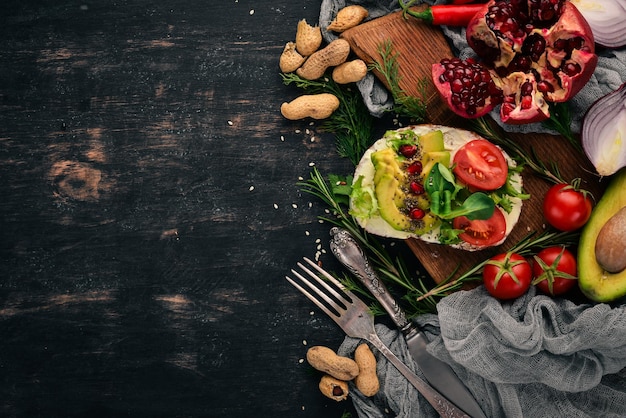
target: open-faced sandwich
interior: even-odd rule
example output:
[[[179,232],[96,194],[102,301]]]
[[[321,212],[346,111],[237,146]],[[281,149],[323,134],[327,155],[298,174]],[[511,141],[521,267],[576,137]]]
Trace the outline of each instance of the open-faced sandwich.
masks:
[[[444,244],[467,250],[476,250],[502,244],[519,219],[523,199],[528,196],[522,194],[522,177],[516,163],[501,148],[472,132],[439,125],[416,125],[387,132],[366,151],[356,168],[350,200],[350,212],[366,231],[379,236],[402,239],[413,237],[427,242]]]

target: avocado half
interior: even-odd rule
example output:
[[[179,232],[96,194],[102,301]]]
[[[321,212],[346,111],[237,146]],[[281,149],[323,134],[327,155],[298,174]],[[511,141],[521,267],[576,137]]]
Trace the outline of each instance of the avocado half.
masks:
[[[626,270],[616,273],[610,273],[604,270],[596,261],[595,244],[600,231],[607,221],[626,205],[626,170],[622,169],[611,180],[606,190],[593,211],[589,220],[582,230],[578,252],[578,264],[579,286],[584,295],[595,302],[611,302],[626,295]]]

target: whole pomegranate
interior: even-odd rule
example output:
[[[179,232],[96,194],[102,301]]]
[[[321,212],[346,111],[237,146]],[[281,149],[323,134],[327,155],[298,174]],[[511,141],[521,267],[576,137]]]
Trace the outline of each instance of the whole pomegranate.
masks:
[[[549,102],[565,102],[578,93],[591,77],[597,64],[594,39],[589,25],[575,6],[566,0],[522,0],[500,1],[490,0],[476,15],[466,29],[467,42],[481,60],[444,59],[432,67],[433,80],[440,94],[455,113],[468,118],[480,117],[490,112],[495,106],[500,105],[500,117],[504,123],[519,124],[537,122],[550,118]]]

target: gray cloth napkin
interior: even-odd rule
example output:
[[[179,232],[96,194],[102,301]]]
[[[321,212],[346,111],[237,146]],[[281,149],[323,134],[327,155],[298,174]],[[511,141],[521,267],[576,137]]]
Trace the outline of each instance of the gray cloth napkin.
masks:
[[[626,49],[615,50],[601,49],[597,51],[599,58],[597,69],[589,82],[571,101],[572,124],[571,128],[573,132],[580,132],[582,120],[587,109],[599,98],[615,90],[622,84],[626,82]],[[360,4],[369,10],[368,20],[385,15],[400,8],[397,0],[392,1],[378,0],[322,0],[319,22],[325,40],[329,42],[336,38],[336,34],[325,30],[340,9],[351,4]],[[392,99],[384,87],[371,73],[366,78],[357,84],[363,98],[371,114],[379,118],[392,107]],[[465,36],[465,28],[444,27],[442,29],[452,48],[454,55],[462,58],[475,57],[474,53],[468,46]],[[520,125],[506,125],[500,122],[498,106],[492,113],[493,119],[499,123],[504,130],[511,132],[535,132],[556,133],[539,123]],[[444,0],[428,0],[423,2],[429,4],[443,4],[449,2]]]
[[[431,342],[427,347],[430,353],[450,365],[473,394],[488,417],[553,417],[626,417],[626,310],[625,306],[611,307],[606,304],[577,305],[567,299],[556,299],[536,294],[533,288],[524,296],[512,302],[501,302],[489,296],[481,285],[474,290],[457,292],[443,299],[438,305],[439,315],[425,315],[417,318]],[[378,362],[377,370],[381,383],[381,391],[372,398],[365,398],[352,386],[351,397],[360,418],[404,417],[437,417],[436,412],[400,374],[394,367],[375,351]],[[403,339],[397,331],[377,323],[377,333],[390,348],[419,375],[423,376],[413,361]],[[338,350],[338,354],[350,356],[361,341],[347,337]]]

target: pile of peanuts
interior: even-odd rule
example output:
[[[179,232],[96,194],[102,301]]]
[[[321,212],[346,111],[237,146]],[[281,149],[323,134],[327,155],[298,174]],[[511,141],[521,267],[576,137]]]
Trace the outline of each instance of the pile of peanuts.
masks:
[[[337,39],[320,49],[323,41],[320,27],[309,25],[304,18],[297,25],[295,42],[288,42],[285,47],[280,57],[279,66],[283,73],[294,73],[306,80],[316,80],[321,78],[329,68],[333,68],[332,79],[338,84],[345,84],[357,82],[364,78],[368,70],[366,63],[360,59],[348,60],[350,53],[350,44],[344,39]],[[321,119],[328,118],[339,106],[339,100],[335,95],[328,93],[303,95],[290,102],[286,102],[281,105],[281,112],[284,117],[290,120],[298,120],[306,118]],[[360,5],[350,5],[340,10],[327,29],[334,32],[340,33],[361,23],[368,15],[368,11]]]
[[[374,395],[379,391],[380,385],[376,372],[376,361],[375,357],[367,344],[363,343],[358,346],[354,353],[354,359],[337,355],[332,349],[322,346],[313,346],[307,352],[307,361],[314,368],[324,373],[319,384],[320,391],[327,397],[336,401],[346,400],[349,394],[348,382],[353,381],[357,389],[365,396],[369,397]]]

